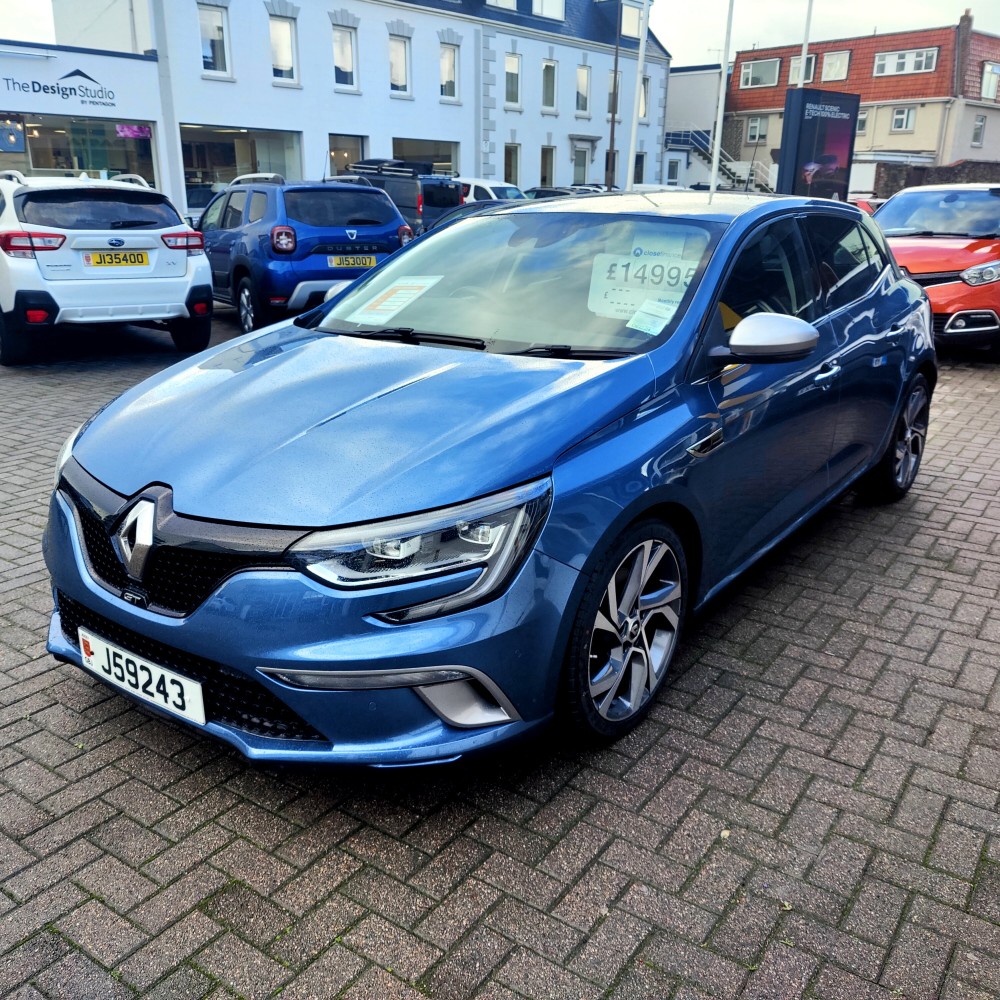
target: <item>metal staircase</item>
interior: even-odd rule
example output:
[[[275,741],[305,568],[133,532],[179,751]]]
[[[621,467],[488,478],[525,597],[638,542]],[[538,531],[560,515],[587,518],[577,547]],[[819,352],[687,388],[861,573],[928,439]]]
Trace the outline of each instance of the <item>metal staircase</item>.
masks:
[[[774,193],[774,189],[769,183],[772,167],[758,160],[743,161],[735,159],[721,147],[719,167],[720,184],[741,190],[750,190],[760,193]],[[687,150],[700,158],[706,165],[711,166],[713,155],[712,129],[699,129],[688,123],[667,123],[664,139],[665,148]]]

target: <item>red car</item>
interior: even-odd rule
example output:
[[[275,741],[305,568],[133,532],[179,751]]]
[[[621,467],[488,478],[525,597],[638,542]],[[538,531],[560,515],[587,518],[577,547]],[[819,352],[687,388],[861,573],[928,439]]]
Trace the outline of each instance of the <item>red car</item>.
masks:
[[[992,359],[1000,361],[1000,185],[978,184],[955,184],[908,188],[896,194],[874,213],[899,264],[926,290],[933,309],[935,342],[940,346],[986,347]]]

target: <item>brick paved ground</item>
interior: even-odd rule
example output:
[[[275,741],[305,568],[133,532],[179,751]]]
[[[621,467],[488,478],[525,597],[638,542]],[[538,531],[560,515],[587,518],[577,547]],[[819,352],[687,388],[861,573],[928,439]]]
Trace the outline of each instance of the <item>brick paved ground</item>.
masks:
[[[452,770],[354,773],[250,766],[229,750],[144,714],[76,670],[47,658],[42,645],[50,601],[39,545],[53,458],[64,436],[99,403],[173,359],[161,337],[126,333],[98,355],[66,351],[57,364],[0,372],[3,472],[0,481],[0,996],[115,999],[122,997],[443,998],[815,998],[819,1000],[986,1000],[1000,996],[1000,678],[1000,508],[1000,369],[971,359],[954,359],[943,367],[927,461],[914,493],[894,509],[868,509],[845,500],[771,557],[692,628],[684,657],[650,718],[632,737],[604,753],[570,754],[553,747]]]

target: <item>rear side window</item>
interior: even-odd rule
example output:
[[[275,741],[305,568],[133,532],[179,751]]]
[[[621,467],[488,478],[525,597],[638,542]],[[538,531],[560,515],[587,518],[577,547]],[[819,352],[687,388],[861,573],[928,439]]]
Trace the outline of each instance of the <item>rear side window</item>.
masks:
[[[262,192],[253,192],[251,195],[250,206],[248,214],[248,222],[252,223],[264,218],[267,208],[267,195]]]
[[[30,190],[15,196],[15,209],[18,220],[28,225],[70,230],[155,229],[175,227],[182,224],[180,216],[163,194],[146,190],[124,190],[90,189],[81,187],[77,189],[46,189]]]
[[[284,193],[285,208],[288,219],[314,227],[335,227],[357,225],[389,225],[397,220],[397,212],[394,205],[384,193],[375,189],[359,189],[355,190],[313,189],[289,190]]]
[[[239,228],[242,223],[243,212],[247,199],[247,191],[235,191],[231,195],[222,218],[221,229],[234,229]]]
[[[859,227],[853,220],[824,215],[814,215],[803,220],[803,225],[816,256],[821,283],[828,310],[835,310],[863,296],[873,286],[885,265],[879,255],[872,257],[868,248],[875,249],[870,239],[866,242]]]
[[[425,182],[423,186],[424,205],[429,208],[450,208],[458,206],[461,202],[461,187],[456,183],[447,184],[429,183]]]

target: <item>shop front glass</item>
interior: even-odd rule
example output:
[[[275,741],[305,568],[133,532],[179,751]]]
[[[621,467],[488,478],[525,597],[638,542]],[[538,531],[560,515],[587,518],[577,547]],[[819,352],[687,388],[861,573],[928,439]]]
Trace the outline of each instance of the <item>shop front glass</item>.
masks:
[[[332,176],[346,172],[348,165],[364,159],[365,137],[355,135],[337,134],[329,134],[330,167],[328,173]]]
[[[236,176],[251,173],[276,173],[288,180],[301,180],[301,138],[299,133],[222,127],[192,124],[180,124],[187,205],[189,210],[202,209],[217,191],[223,190]]]
[[[433,172],[450,174],[458,172],[458,143],[431,140],[404,138],[393,138],[392,158],[412,162],[432,163]]]
[[[27,176],[77,176],[85,171],[92,178],[108,179],[123,173],[142,175],[151,186],[157,186],[152,149],[153,123],[137,121],[111,121],[63,116],[0,112],[0,170],[15,169]]]

